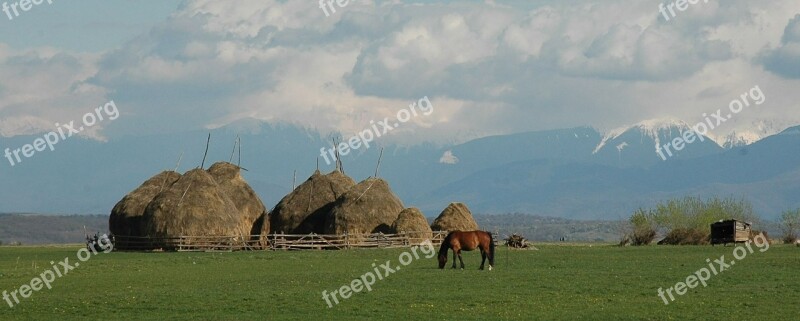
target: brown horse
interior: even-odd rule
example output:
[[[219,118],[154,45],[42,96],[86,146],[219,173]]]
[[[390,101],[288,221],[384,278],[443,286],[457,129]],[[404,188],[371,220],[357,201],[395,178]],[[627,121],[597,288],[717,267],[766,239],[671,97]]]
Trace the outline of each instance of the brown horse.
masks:
[[[456,256],[460,261],[462,270],[465,266],[461,254],[462,250],[467,251],[471,251],[476,249],[480,249],[482,257],[482,262],[479,270],[484,270],[484,264],[488,256],[489,259],[489,270],[491,271],[494,265],[494,259],[495,245],[491,233],[483,231],[455,231],[448,234],[443,241],[438,254],[439,268],[443,270],[447,262],[447,256],[449,248],[453,250],[453,263],[452,268],[456,269]]]

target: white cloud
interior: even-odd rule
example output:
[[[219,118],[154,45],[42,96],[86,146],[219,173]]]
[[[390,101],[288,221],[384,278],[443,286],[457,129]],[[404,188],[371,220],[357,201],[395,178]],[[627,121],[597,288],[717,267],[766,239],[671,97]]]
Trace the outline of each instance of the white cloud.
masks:
[[[69,53],[50,48],[21,53],[0,44],[0,132],[9,135],[47,129],[45,125],[74,118],[92,106],[114,99],[127,116],[109,128],[119,135],[143,131],[170,131],[220,126],[246,118],[288,122],[326,131],[357,132],[374,120],[392,115],[420,97],[429,96],[437,109],[428,117],[414,119],[389,139],[399,141],[454,141],[483,135],[586,125],[612,128],[652,118],[672,117],[695,123],[702,113],[715,110],[757,83],[770,97],[762,109],[737,115],[737,120],[721,131],[747,132],[756,120],[800,120],[800,112],[793,106],[800,97],[794,70],[800,54],[800,24],[791,19],[800,12],[800,1],[778,0],[766,4],[739,0],[696,5],[665,23],[658,11],[658,2],[630,0],[598,1],[552,1],[543,5],[525,4],[463,3],[409,4],[402,1],[354,1],[327,18],[314,1],[240,1],[234,4],[208,0],[186,1],[167,21],[101,57]]]

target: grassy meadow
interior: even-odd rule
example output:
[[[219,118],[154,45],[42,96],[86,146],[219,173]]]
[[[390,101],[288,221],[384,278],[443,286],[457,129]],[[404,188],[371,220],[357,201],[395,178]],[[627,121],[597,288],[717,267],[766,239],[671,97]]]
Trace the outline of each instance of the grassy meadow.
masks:
[[[396,267],[402,249],[330,251],[204,253],[100,253],[53,282],[52,289],[42,289],[12,308],[0,300],[0,320],[480,320],[794,320],[800,313],[800,248],[774,244],[764,254],[757,250],[708,282],[708,287],[698,286],[666,306],[657,294],[657,288],[669,288],[706,265],[705,259],[716,259],[724,254],[727,261],[733,260],[733,247],[689,246],[618,247],[594,244],[537,244],[538,250],[510,250],[499,247],[495,271],[478,271],[479,252],[464,252],[466,270],[439,270],[435,259],[420,258],[383,280],[376,281],[371,292],[357,293],[329,309],[322,297],[322,290],[331,292],[388,260]],[[57,247],[0,247],[0,291],[13,291],[51,267],[49,262],[70,258],[70,264],[78,263],[76,253],[80,245]]]

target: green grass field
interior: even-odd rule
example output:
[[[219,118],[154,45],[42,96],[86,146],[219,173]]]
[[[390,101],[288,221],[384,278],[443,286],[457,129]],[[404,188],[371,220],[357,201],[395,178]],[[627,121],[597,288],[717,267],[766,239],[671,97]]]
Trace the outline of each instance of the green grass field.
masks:
[[[733,260],[733,247],[688,246],[684,247],[658,246],[621,248],[607,245],[556,245],[540,244],[537,250],[522,251],[499,248],[495,271],[477,271],[480,255],[476,252],[464,252],[467,270],[437,269],[436,259],[421,258],[373,285],[373,291],[357,293],[330,309],[322,298],[322,290],[332,291],[371,270],[373,263],[381,264],[390,259],[395,267],[404,249],[331,251],[210,253],[100,253],[52,283],[52,289],[41,289],[11,309],[5,301],[0,301],[0,320],[434,320],[797,320],[800,310],[800,247],[773,245],[764,254],[757,250],[721,274],[711,277],[707,287],[698,286],[666,306],[657,295],[657,289],[671,287],[699,269],[707,266],[706,259],[716,259],[724,254],[727,261]],[[0,247],[0,291],[13,291],[51,267],[49,261],[60,262],[69,256],[71,265],[76,262],[78,246],[66,247]]]

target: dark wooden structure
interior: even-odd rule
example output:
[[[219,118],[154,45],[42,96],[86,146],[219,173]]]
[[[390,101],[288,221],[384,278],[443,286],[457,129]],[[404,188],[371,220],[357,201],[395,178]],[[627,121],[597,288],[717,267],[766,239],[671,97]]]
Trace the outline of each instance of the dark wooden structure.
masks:
[[[711,233],[711,245],[720,244],[734,243],[741,242],[745,242],[749,240],[751,236],[751,224],[746,222],[730,219],[732,220],[722,220],[710,225]]]

